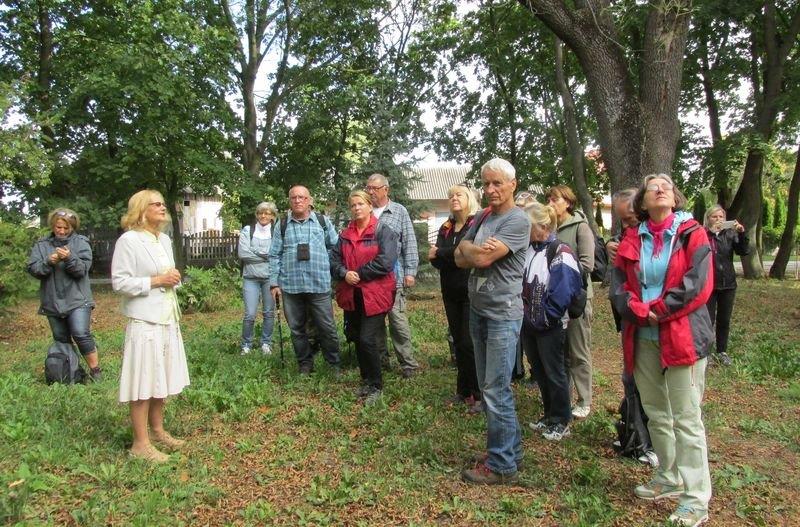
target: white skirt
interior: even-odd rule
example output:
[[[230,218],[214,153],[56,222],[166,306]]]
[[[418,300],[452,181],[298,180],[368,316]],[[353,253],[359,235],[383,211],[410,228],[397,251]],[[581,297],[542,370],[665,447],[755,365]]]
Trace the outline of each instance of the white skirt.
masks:
[[[126,328],[120,382],[119,402],[126,402],[156,398],[163,398],[180,393],[190,382],[184,347],[179,325],[176,321],[166,325],[156,324],[134,319],[130,319]]]

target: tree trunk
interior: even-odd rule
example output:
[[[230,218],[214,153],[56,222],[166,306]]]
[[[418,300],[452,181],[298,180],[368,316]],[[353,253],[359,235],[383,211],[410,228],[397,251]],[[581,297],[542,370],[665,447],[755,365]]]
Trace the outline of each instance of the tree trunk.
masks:
[[[39,33],[38,34],[39,45],[38,52],[37,97],[40,111],[45,114],[49,114],[52,107],[50,99],[53,45],[52,22],[49,11],[44,1],[40,0],[37,4]],[[45,138],[45,148],[52,152],[55,146],[55,132],[49,124],[43,124],[42,133]]]
[[[575,103],[564,74],[564,58],[563,43],[556,36],[555,41],[555,78],[562,104],[565,133],[568,147],[570,164],[572,170],[573,180],[578,199],[585,214],[587,221],[593,232],[598,233],[598,227],[592,211],[593,201],[589,192],[585,174],[584,149],[579,139],[576,117]]]
[[[790,259],[795,246],[795,230],[797,225],[798,215],[798,208],[800,197],[800,147],[798,147],[797,159],[789,189],[788,202],[788,207],[786,223],[775,259],[768,275],[772,278],[781,279],[785,278],[786,268]]]
[[[700,45],[699,67],[708,116],[712,142],[712,155],[711,160],[713,176],[713,185],[717,193],[717,203],[726,209],[730,206],[732,197],[732,190],[729,185],[729,175],[725,161],[720,155],[722,139],[721,124],[719,113],[719,104],[715,94],[711,74],[712,70],[709,59],[707,42],[703,39]],[[709,29],[703,29],[703,34],[707,34]]]
[[[157,167],[158,175],[164,185],[164,196],[171,219],[174,261],[177,269],[183,273],[186,263],[184,258],[183,243],[183,233],[180,225],[179,210],[179,205],[182,201],[179,194],[182,189],[178,188],[178,178],[168,172],[164,160],[159,160]]]
[[[745,168],[745,174],[752,173],[756,175],[752,177],[746,183],[743,179],[727,217],[738,219],[745,227],[750,241],[750,251],[748,255],[742,257],[742,263],[745,278],[764,278],[764,272],[758,249],[758,227],[761,217],[761,205],[763,198],[761,180],[761,174],[763,166],[763,154],[760,150],[751,152],[748,156]],[[737,206],[737,200],[748,205],[744,207]]]

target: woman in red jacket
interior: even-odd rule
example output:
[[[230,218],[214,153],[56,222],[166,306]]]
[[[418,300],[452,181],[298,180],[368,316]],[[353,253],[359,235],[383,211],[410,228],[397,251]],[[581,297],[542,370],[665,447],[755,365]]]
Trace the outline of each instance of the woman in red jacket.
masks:
[[[704,228],[683,209],[687,200],[667,175],[658,174],[645,177],[634,198],[633,206],[641,222],[637,229],[628,229],[620,243],[612,276],[610,299],[623,318],[623,345],[626,371],[633,372],[645,411],[649,418],[648,428],[660,465],[653,480],[634,489],[635,496],[649,500],[674,497],[679,499],[679,508],[668,518],[671,523],[687,526],[700,525],[708,520],[708,505],[711,495],[706,439],[700,406],[702,398],[708,350],[713,339],[710,319],[705,305],[714,286],[711,250]]]
[[[340,280],[336,288],[336,301],[343,310],[350,333],[357,336],[356,350],[363,384],[356,394],[368,405],[374,404],[380,397],[382,388],[381,360],[379,340],[382,336],[386,313],[393,308],[395,292],[395,279],[393,271],[397,257],[398,236],[392,229],[379,224],[373,215],[370,197],[364,191],[356,190],[349,195],[349,205],[352,218],[348,226],[339,236],[338,244],[331,250],[331,271],[334,278]]]

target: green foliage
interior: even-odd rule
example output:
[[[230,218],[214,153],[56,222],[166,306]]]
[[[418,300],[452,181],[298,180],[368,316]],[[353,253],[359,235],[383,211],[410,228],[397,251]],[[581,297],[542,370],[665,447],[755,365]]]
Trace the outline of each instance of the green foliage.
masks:
[[[771,377],[782,379],[793,379],[800,375],[800,349],[792,342],[772,333],[760,333],[752,336],[751,343],[745,349],[744,359],[739,366],[750,378],[761,380]]]
[[[20,298],[31,293],[36,290],[39,283],[26,272],[27,262],[33,242],[42,234],[38,229],[26,228],[16,224],[0,221],[0,317],[4,315],[8,308],[16,304]]]
[[[707,207],[704,194],[701,192],[695,196],[692,212],[693,217],[702,223],[704,219]]]
[[[226,265],[219,265],[209,269],[193,267],[186,267],[185,276],[182,286],[177,289],[179,302],[182,312],[188,313],[197,312],[211,312],[220,310],[227,307],[239,297],[242,286],[242,281],[238,268]]]

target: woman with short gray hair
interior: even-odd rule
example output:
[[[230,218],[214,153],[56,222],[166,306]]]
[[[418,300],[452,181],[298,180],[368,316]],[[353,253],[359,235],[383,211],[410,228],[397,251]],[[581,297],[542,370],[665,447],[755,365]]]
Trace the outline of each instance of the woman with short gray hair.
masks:
[[[240,233],[238,245],[238,255],[242,265],[244,312],[241,341],[241,355],[247,355],[251,351],[256,312],[260,298],[262,306],[263,322],[260,343],[262,355],[271,355],[271,342],[274,325],[274,303],[270,290],[270,282],[269,253],[273,236],[272,230],[277,214],[276,206],[271,202],[262,202],[255,209],[255,221],[243,227]]]

